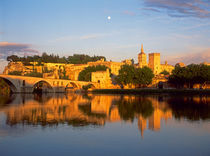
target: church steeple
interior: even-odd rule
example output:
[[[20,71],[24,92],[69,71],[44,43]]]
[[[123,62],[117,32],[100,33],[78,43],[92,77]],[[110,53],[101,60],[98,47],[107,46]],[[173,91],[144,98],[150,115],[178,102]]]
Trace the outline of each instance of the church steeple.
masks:
[[[141,53],[144,53],[143,44],[141,44]]]
[[[148,66],[147,61],[147,57],[145,53],[144,54],[143,44],[141,44],[141,51],[138,55],[138,63],[140,68],[145,67],[143,66]]]

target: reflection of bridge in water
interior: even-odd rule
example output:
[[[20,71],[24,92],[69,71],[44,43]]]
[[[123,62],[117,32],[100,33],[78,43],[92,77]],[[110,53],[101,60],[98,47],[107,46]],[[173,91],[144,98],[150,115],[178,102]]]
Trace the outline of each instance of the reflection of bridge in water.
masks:
[[[100,87],[98,83],[89,82],[81,81],[76,81],[57,79],[51,79],[32,77],[21,76],[5,75],[0,75],[0,79],[1,78],[9,85],[12,92],[15,93],[31,93],[37,90],[39,91],[46,92],[65,92],[69,90],[76,89],[82,89],[82,86],[90,84],[92,88],[98,88]]]

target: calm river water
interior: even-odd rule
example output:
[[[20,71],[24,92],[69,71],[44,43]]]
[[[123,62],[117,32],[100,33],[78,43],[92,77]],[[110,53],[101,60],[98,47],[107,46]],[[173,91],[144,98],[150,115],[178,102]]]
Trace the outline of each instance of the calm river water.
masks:
[[[10,97],[0,97],[0,156],[28,155],[32,156],[47,155],[142,155],[210,155],[210,96],[184,96],[152,95],[136,96],[128,95],[105,95],[55,94],[38,95],[32,94],[21,95],[17,94]]]

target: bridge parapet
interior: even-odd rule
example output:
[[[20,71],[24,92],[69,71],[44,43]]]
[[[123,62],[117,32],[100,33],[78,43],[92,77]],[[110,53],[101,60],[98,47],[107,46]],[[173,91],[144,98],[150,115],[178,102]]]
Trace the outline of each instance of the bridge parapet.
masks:
[[[43,78],[31,77],[22,76],[8,75],[0,75],[0,78],[4,79],[5,81],[10,87],[13,93],[31,93],[34,91],[35,87],[39,86],[38,84],[41,82],[45,83],[49,86],[45,88],[47,92],[65,92],[68,85],[69,84],[73,85],[73,89],[82,89],[82,86],[90,84],[92,84],[95,88],[99,88],[101,86],[97,83],[81,81],[74,81],[68,80]]]

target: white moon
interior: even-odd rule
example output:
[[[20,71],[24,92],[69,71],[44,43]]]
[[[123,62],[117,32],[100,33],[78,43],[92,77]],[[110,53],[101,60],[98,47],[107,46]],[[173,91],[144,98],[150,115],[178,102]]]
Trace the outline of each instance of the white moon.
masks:
[[[107,19],[110,20],[111,20],[111,16],[108,16]]]

